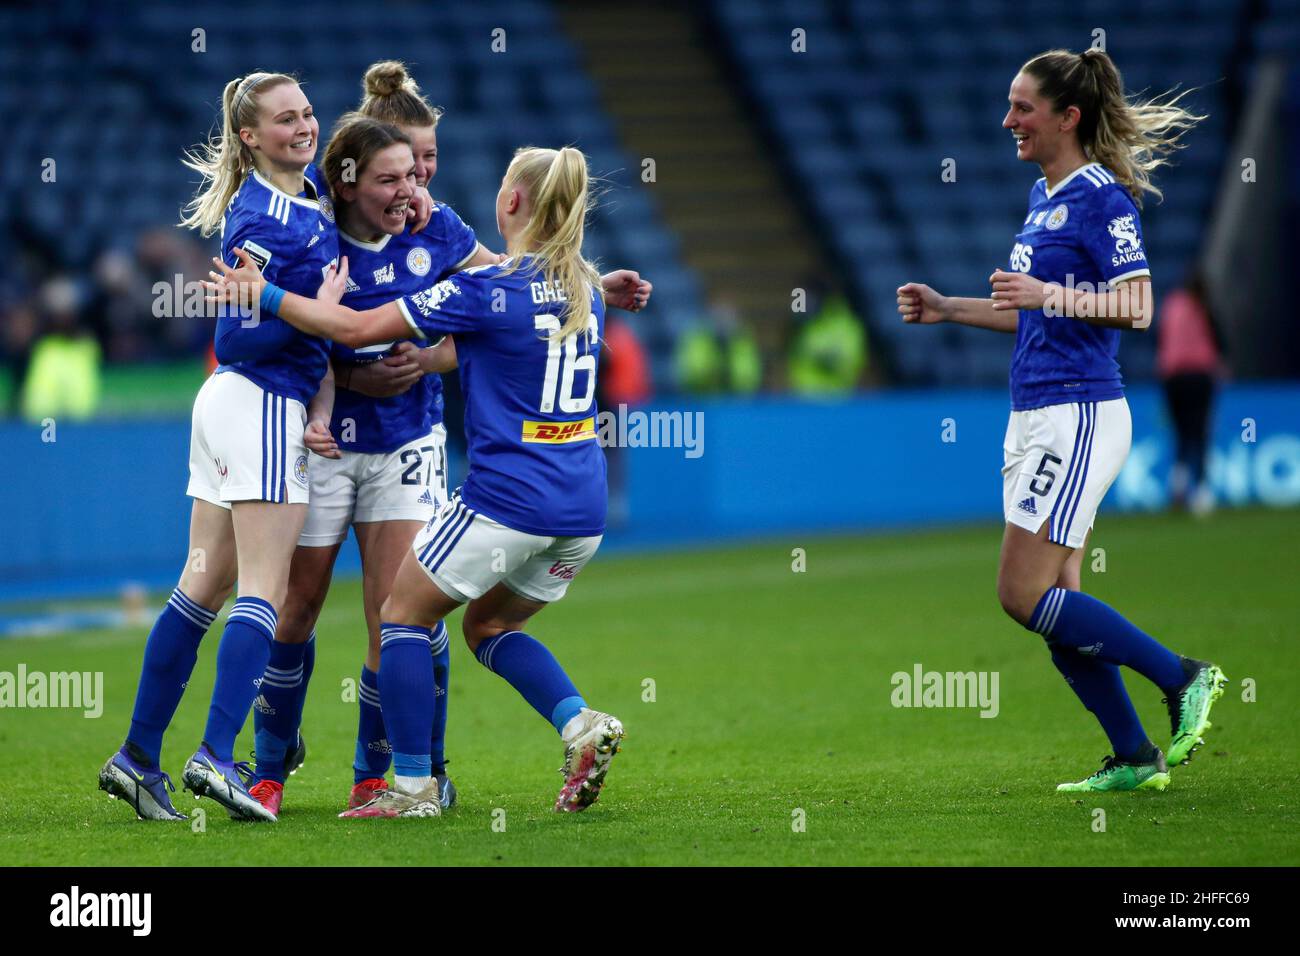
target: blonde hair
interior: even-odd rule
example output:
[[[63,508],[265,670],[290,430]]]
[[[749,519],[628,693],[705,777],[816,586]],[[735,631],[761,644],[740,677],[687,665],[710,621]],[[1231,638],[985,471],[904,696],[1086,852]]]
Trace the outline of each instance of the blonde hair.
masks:
[[[558,150],[535,147],[523,147],[517,150],[506,173],[506,184],[519,184],[526,190],[532,205],[530,218],[518,238],[519,249],[527,250],[545,280],[564,292],[567,297],[561,328],[550,337],[560,339],[586,328],[590,310],[586,292],[589,286],[603,299],[598,270],[582,256],[586,217],[589,211],[589,175],[585,156],[577,148],[567,147]],[[501,274],[508,274],[519,268],[520,262],[517,257]]]
[[[430,105],[402,62],[394,60],[375,62],[367,70],[362,80],[363,98],[357,112],[380,121],[401,126],[423,127],[428,126],[436,127],[443,111],[439,108]]]
[[[264,93],[282,84],[299,82],[292,76],[280,73],[255,72],[229,82],[223,91],[220,132],[195,148],[185,151],[183,162],[185,166],[201,174],[204,180],[196,194],[185,206],[179,226],[198,230],[205,237],[209,236],[219,227],[227,205],[247,174],[255,165],[252,151],[239,137],[239,129],[257,126],[259,116],[259,102]]]
[[[1107,167],[1140,207],[1144,191],[1162,199],[1162,192],[1151,182],[1150,172],[1169,163],[1168,155],[1186,145],[1179,140],[1183,132],[1205,119],[1178,104],[1190,90],[1141,101],[1126,98],[1120,71],[1104,51],[1089,49],[1078,55],[1066,50],[1050,50],[1027,61],[1020,71],[1037,79],[1040,95],[1049,100],[1058,114],[1073,104],[1082,114],[1076,132],[1087,159]]]

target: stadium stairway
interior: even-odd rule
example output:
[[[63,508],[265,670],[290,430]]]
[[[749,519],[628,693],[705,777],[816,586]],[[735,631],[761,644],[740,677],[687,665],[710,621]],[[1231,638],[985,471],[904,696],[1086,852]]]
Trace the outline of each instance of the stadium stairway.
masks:
[[[769,151],[748,118],[748,112],[710,48],[701,19],[689,4],[669,3],[657,6],[652,16],[632,16],[623,5],[594,2],[564,3],[560,14],[564,28],[579,49],[626,151],[642,165],[631,173],[641,175],[645,159],[654,159],[655,190],[665,222],[681,237],[683,261],[701,277],[712,300],[728,299],[753,326],[765,353],[784,351],[792,292],[818,270],[819,247],[784,186]]]

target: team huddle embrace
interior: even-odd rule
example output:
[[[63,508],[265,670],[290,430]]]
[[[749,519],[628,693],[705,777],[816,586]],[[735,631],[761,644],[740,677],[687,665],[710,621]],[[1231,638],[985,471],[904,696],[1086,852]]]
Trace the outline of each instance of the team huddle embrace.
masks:
[[[362,104],[337,122],[319,167],[315,164],[319,125],[297,80],[282,73],[254,73],[226,84],[219,133],[186,159],[205,179],[182,224],[222,239],[207,297],[221,306],[214,346],[219,365],[194,400],[188,493],[193,499],[189,549],[208,555],[201,571],[188,564],[148,638],[129,732],[99,773],[99,786],[147,820],[180,820],[168,794],[176,789],[160,764],[161,743],[196,664],[199,644],[232,592],[236,595],[218,646],[216,679],[202,743],[182,769],[183,787],[221,804],[236,819],[276,821],[287,779],[306,759],[301,716],[315,657],[315,628],[340,547],[352,528],[361,554],[367,644],[360,676],[354,782],[340,817],[437,816],[457,802],[445,755],[450,657],[446,616],[464,605],[463,635],[478,661],[511,684],[562,738],[564,779],[554,809],[579,812],[596,801],[625,731],[618,719],[590,707],[551,652],[525,630],[534,614],[563,595],[600,546],[606,519],[606,462],[593,429],[597,364],[607,305],[639,312],[652,286],[630,269],[600,275],[581,250],[590,203],[588,162],[578,149],[519,148],[506,170],[495,203],[504,253],[490,252],[451,207],[432,199],[428,187],[436,172],[439,111],[429,105],[401,63],[385,60],[366,71]],[[449,494],[441,374],[457,367],[464,396],[470,470],[459,488]],[[234,746],[251,710],[255,729],[255,763],[234,760]]]

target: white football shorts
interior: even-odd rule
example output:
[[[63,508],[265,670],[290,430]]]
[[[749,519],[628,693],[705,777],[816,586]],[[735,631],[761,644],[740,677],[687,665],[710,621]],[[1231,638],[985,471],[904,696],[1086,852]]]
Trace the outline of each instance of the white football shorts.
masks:
[[[1128,403],[1123,397],[1107,401],[1068,403],[1011,413],[1004,444],[1003,488],[1005,520],[1036,535],[1045,521],[1050,521],[1048,540],[1073,549],[1081,547],[1094,523],[1097,509],[1122,467],[1130,449],[1132,427]]]
[[[569,583],[595,555],[603,536],[573,537],[539,536],[515,530],[467,507],[459,498],[453,498],[417,535],[411,549],[435,585],[451,598],[464,602],[476,599],[501,582],[521,596],[539,602],[554,602],[565,596]]]
[[[298,545],[306,547],[332,546],[345,540],[350,524],[357,523],[405,520],[428,522],[447,501],[446,452],[446,429],[438,423],[428,435],[414,440],[390,453],[367,453],[343,451],[341,459],[330,459],[310,454],[310,507]]]
[[[233,501],[257,500],[284,503],[307,503],[309,498],[308,453],[303,438],[307,415],[302,402],[267,391],[234,370],[211,374],[200,390],[193,405],[188,495],[228,509]]]

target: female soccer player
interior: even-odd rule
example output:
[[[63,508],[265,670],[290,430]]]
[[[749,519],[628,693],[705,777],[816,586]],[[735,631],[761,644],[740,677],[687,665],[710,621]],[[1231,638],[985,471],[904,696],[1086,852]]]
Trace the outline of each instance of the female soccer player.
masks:
[[[291,572],[288,598],[253,715],[258,734],[255,796],[278,814],[286,777],[304,749],[298,727],[313,655],[312,630],[325,600],[335,560],[350,524],[355,530],[362,559],[364,607],[370,640],[360,679],[358,732],[350,807],[361,806],[387,786],[384,776],[391,762],[379,694],[380,609],[397,570],[416,533],[448,498],[440,371],[455,365],[451,339],[440,348],[415,349],[408,329],[401,343],[386,342],[356,351],[335,342],[332,352],[339,380],[330,431],[340,444],[341,458],[313,462],[311,504]],[[400,208],[409,175],[422,188],[436,172],[439,111],[428,103],[402,63],[384,60],[369,67],[363,80],[364,98],[357,113],[345,117],[332,137],[322,165],[338,216],[341,244],[349,256],[351,281],[342,301],[351,308],[364,309],[419,290],[459,269],[498,262],[450,207],[437,203],[429,227],[420,235],[404,234]],[[457,792],[445,773],[444,745],[450,656],[445,625],[437,627],[432,640],[436,689],[431,759],[444,809],[452,805]],[[613,303],[638,311],[648,300],[652,285],[626,269],[601,278]],[[377,121],[396,126],[399,138],[379,131]],[[344,179],[349,158],[355,183]],[[449,353],[451,366],[437,364]]]
[[[455,355],[450,342],[442,349],[415,350],[407,332],[398,355],[402,363],[384,364],[395,343],[387,342],[356,351],[335,343],[331,351],[339,382],[329,429],[340,445],[339,458],[312,461],[312,501],[292,564],[286,604],[254,711],[257,745],[256,783],[249,790],[269,811],[278,814],[285,779],[304,755],[299,725],[314,650],[313,629],[328,590],[334,564],[350,525],[355,528],[363,566],[363,593],[372,646],[362,670],[353,801],[367,802],[382,782],[389,760],[378,694],[379,607],[413,535],[447,498],[441,383],[434,371],[437,353]],[[406,233],[405,207],[417,188],[426,187],[428,164],[414,160],[412,133],[354,112],[340,119],[325,154],[322,173],[334,200],[340,241],[355,265],[345,298],[353,308],[364,308],[419,289],[460,268],[497,261],[449,206],[434,204],[430,226],[419,233]],[[405,117],[421,137],[430,136],[440,116],[420,95],[399,64],[386,63],[366,71],[363,112],[376,112],[376,105],[400,93]],[[401,385],[386,397],[369,397],[360,390],[368,380],[381,388],[395,377]],[[442,662],[440,709],[445,714],[446,662]],[[444,627],[434,646],[445,659],[447,639]],[[446,801],[454,800],[454,788],[443,778]],[[391,374],[386,381],[373,373],[379,368]],[[440,753],[436,772],[444,773]]]
[[[595,801],[624,731],[616,718],[590,709],[548,649],[521,630],[534,613],[563,594],[600,545],[606,510],[605,461],[596,440],[594,402],[596,359],[604,308],[596,270],[580,256],[589,196],[586,162],[580,151],[527,148],[515,153],[497,196],[497,221],[511,259],[456,275],[412,296],[363,312],[282,292],[261,278],[252,259],[242,253],[238,272],[219,262],[218,295],[255,294],[273,311],[297,326],[355,347],[410,331],[426,337],[454,333],[466,396],[471,469],[459,495],[422,530],[407,553],[382,609],[380,680],[396,774],[395,785],[343,816],[432,816],[442,811],[428,750],[432,677],[429,647],[434,627],[459,605],[469,602],[463,625],[466,640],[481,662],[510,682],[560,733],[566,745],[565,778],[555,809],[578,812]]]
[[[949,298],[919,282],[898,288],[898,307],[906,322],[927,324],[948,321],[1017,334],[1011,369],[1012,410],[1004,447],[1004,508],[1006,523],[998,576],[998,596],[1007,615],[1045,637],[1055,665],[1105,730],[1115,752],[1097,773],[1080,782],[1060,784],[1063,791],[1164,789],[1169,780],[1165,755],[1149,740],[1128,697],[1118,665],[1134,669],[1164,691],[1173,729],[1167,764],[1183,763],[1202,742],[1212,702],[1221,695],[1225,677],[1215,664],[1179,657],[1079,587],[1082,556],[1099,505],[1127,456],[1132,427],[1116,357],[1121,329],[1147,327],[1154,308],[1137,204],[1144,192],[1161,195],[1149,178],[1184,131],[1202,119],[1177,105],[1178,98],[1137,104],[1126,99],[1119,71],[1104,52],[1052,50],[1030,59],[1013,79],[1004,126],[1015,138],[1019,160],[1037,163],[1044,174],[1030,190],[1029,211],[1011,252],[1010,269],[993,272],[991,299]]]
[[[277,336],[281,344],[270,358],[224,364],[202,386],[194,406],[188,494],[194,498],[188,561],[175,591],[149,636],[131,727],[124,745],[100,770],[100,788],[128,801],[142,819],[184,819],[169,802],[170,779],[159,769],[160,744],[194,666],[199,642],[238,579],[239,591],[218,649],[216,683],[202,744],[182,774],[186,787],[217,800],[238,818],[273,819],[249,793],[231,751],[265,668],[286,586],[292,548],[305,516],[307,496],[307,437],[314,434],[323,450],[332,392],[324,340],[291,329],[293,335],[229,314],[220,318],[216,352],[224,363],[226,341],[235,328],[246,337]],[[321,203],[304,171],[314,156],[319,128],[310,104],[295,80],[285,74],[255,73],[228,83],[223,94],[221,135],[187,160],[206,180],[182,223],[206,236],[221,227],[224,253],[238,245],[287,285],[311,296],[338,253],[329,207]]]

